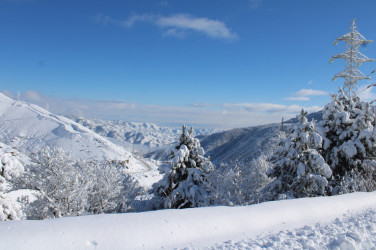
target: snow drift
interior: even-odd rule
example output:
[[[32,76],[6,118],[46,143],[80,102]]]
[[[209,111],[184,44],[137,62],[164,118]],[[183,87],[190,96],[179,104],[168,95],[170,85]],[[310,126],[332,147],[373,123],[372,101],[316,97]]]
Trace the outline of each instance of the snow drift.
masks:
[[[108,249],[141,249],[180,248],[187,247],[200,248],[212,246],[221,243],[228,247],[230,242],[234,242],[246,239],[250,240],[262,237],[267,239],[271,235],[281,231],[292,230],[305,226],[306,230],[312,230],[311,235],[318,235],[321,229],[318,223],[327,223],[333,220],[340,220],[344,215],[351,216],[353,222],[361,228],[361,224],[356,223],[357,215],[367,209],[376,210],[376,192],[371,193],[355,193],[338,196],[311,198],[268,202],[251,206],[237,207],[215,207],[174,210],[167,210],[139,213],[81,216],[42,221],[13,221],[0,223],[0,249],[89,249],[93,248]],[[333,239],[330,244],[334,247],[346,243],[346,237],[341,237],[336,230],[328,230],[328,235]],[[375,233],[374,221],[370,221],[371,225],[366,230]],[[292,233],[284,235],[287,237],[299,239],[299,234]],[[356,226],[350,230],[357,231]],[[316,244],[320,243],[318,238]]]

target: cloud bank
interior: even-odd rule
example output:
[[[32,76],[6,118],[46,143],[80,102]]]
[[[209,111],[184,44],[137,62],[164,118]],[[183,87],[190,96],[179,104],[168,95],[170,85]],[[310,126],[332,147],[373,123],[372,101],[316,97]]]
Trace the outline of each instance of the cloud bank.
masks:
[[[306,107],[295,105],[285,105],[269,103],[236,103],[214,104],[205,103],[201,105],[197,103],[185,106],[174,106],[148,105],[137,103],[130,103],[119,100],[103,100],[99,101],[95,100],[71,99],[52,98],[41,94],[35,91],[28,91],[20,95],[20,100],[36,104],[44,108],[48,108],[51,112],[68,116],[72,115],[76,116],[80,116],[91,119],[97,118],[107,120],[119,120],[139,122],[150,122],[165,125],[179,126],[182,124],[192,125],[200,128],[218,128],[222,129],[242,127],[247,127],[257,125],[280,122],[283,116],[285,120],[296,116],[302,108],[310,112],[314,112],[323,108],[318,106]],[[17,95],[4,91],[3,93],[12,98],[17,99]]]

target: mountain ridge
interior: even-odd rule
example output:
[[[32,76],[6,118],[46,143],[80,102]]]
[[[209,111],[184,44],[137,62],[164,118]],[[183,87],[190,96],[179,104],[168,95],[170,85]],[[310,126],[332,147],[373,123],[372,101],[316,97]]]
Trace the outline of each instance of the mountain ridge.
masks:
[[[87,128],[63,116],[56,115],[36,105],[20,101],[16,101],[0,93],[0,141],[7,145],[20,151],[20,152],[35,153],[47,146],[52,147],[61,147],[65,151],[71,154],[72,157],[87,160],[126,160],[129,164],[129,171],[139,171],[148,169],[129,152],[122,147],[118,146]]]

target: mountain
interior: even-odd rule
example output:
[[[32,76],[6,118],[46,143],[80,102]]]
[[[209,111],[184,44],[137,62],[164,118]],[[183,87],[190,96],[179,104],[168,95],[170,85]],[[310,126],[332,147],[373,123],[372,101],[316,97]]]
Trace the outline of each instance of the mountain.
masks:
[[[273,139],[273,137],[280,128],[281,124],[269,124],[267,125],[254,126],[252,127],[234,129],[217,133],[207,136],[198,136],[201,142],[201,146],[205,149],[206,155],[210,157],[213,163],[228,162],[237,160],[242,161],[250,161],[268,149],[269,142]],[[310,120],[322,121],[322,111],[313,113],[309,114],[306,116]],[[285,126],[288,127],[299,121],[295,118],[285,121]]]
[[[121,147],[116,145],[89,129],[65,117],[53,114],[38,106],[24,102],[16,101],[0,93],[0,141],[22,152],[29,153],[35,153],[47,146],[52,147],[62,147],[66,152],[70,152],[73,157],[89,160],[124,160],[129,161],[129,170],[132,172],[137,172],[148,169],[147,166],[137,159],[128,151]]]
[[[106,137],[117,140],[121,142],[126,142],[131,144],[144,145],[147,149],[159,147],[176,142],[181,134],[181,128],[165,127],[150,123],[127,122],[119,120],[113,121],[106,121],[98,119],[91,120],[79,117],[73,117],[72,119],[85,127],[90,129],[99,134]],[[214,129],[194,129],[196,135],[209,135],[219,131]]]
[[[201,145],[205,150],[207,156],[210,156],[211,161],[216,164],[222,162],[229,162],[237,160],[242,161],[250,161],[261,154],[261,152],[265,151],[268,143],[277,130],[278,132],[280,125],[278,124],[271,124],[269,125],[264,125],[245,128],[234,129],[218,133],[203,137],[197,137],[201,140]]]

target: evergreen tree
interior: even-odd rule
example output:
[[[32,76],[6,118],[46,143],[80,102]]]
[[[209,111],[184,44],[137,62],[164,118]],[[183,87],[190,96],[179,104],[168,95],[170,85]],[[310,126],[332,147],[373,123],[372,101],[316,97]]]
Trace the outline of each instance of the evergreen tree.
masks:
[[[334,194],[351,191],[373,191],[371,190],[364,190],[358,186],[355,182],[360,181],[366,181],[374,182],[375,173],[376,157],[376,131],[374,130],[375,122],[375,115],[370,104],[360,100],[358,96],[354,95],[348,98],[341,88],[338,95],[332,95],[332,102],[328,104],[324,107],[323,119],[322,123],[324,140],[323,151],[322,153],[326,161],[331,167],[333,171],[333,179],[330,184],[334,190],[330,191]],[[350,186],[353,181],[354,187]]]
[[[156,189],[158,196],[164,197],[164,208],[187,208],[204,206],[208,205],[208,191],[206,174],[210,172],[214,167],[208,158],[204,157],[204,151],[198,139],[193,137],[193,128],[187,131],[186,126],[183,125],[183,130],[179,140],[179,142],[172,154],[172,162],[171,167],[167,172],[163,180],[158,185]]]
[[[327,178],[331,177],[331,170],[317,150],[321,148],[322,144],[322,137],[315,131],[314,122],[308,122],[306,115],[307,113],[302,110],[299,117],[298,115],[299,123],[287,132],[287,138],[280,141],[279,146],[274,155],[268,159],[274,165],[267,173],[270,178],[277,178],[266,187],[265,191],[269,193],[270,197],[266,199],[295,198],[322,195],[325,193],[325,188],[328,183]]]

